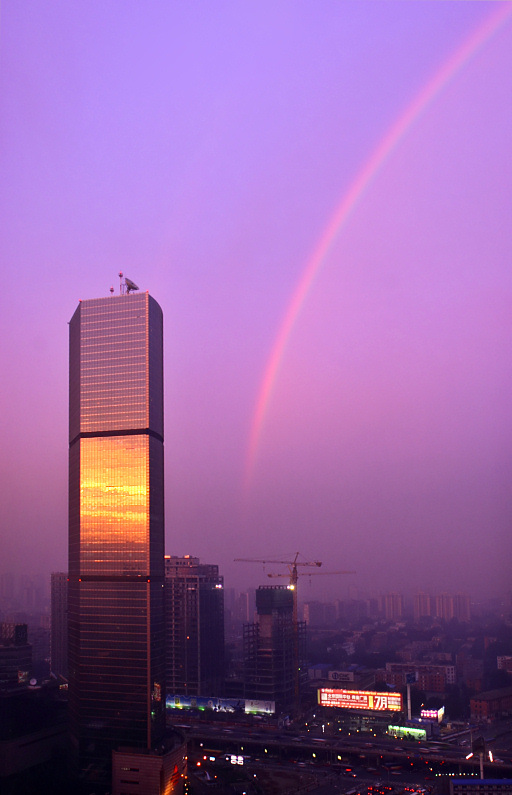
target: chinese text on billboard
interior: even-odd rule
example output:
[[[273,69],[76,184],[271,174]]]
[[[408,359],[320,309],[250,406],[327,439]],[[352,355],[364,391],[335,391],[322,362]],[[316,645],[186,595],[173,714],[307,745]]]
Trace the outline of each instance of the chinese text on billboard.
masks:
[[[394,693],[324,688],[318,689],[318,702],[321,706],[379,711],[402,711],[402,697],[400,693]]]

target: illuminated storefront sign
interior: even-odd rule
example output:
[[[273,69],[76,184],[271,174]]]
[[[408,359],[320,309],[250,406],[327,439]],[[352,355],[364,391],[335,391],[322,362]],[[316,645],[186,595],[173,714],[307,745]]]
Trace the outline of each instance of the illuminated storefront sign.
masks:
[[[422,709],[420,714],[422,718],[431,720],[435,720],[441,723],[443,719],[445,710],[444,706],[439,709]]]
[[[387,734],[395,737],[406,738],[410,738],[416,740],[427,740],[427,735],[426,730],[422,729],[417,729],[412,727],[402,726],[397,726],[389,725],[387,729]]]
[[[342,708],[349,709],[359,709],[375,711],[402,711],[402,697],[400,693],[392,693],[326,688],[320,688],[318,691],[318,702],[321,706]]]
[[[245,713],[268,714],[275,714],[275,702],[273,701],[259,700],[245,699]]]

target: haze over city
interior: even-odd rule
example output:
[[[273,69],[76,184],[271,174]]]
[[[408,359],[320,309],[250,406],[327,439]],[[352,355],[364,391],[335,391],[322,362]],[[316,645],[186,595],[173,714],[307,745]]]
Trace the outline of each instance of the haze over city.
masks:
[[[233,558],[289,559],[299,550],[306,560],[321,560],[325,571],[356,570],[354,575],[313,578],[301,595],[343,597],[349,592],[464,590],[476,598],[509,589],[511,552],[511,254],[512,6],[504,3],[261,2],[72,4],[53,1],[3,4],[0,34],[0,126],[2,290],[0,320],[3,343],[0,570],[44,574],[67,567],[68,325],[79,300],[119,293],[119,270],[153,295],[164,311],[165,350],[166,552],[218,564],[227,587],[245,588],[267,582],[264,574],[284,567],[234,563]]]

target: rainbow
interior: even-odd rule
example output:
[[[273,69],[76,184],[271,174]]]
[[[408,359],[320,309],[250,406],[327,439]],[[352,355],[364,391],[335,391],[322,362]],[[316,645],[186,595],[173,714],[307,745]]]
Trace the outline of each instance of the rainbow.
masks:
[[[282,320],[264,371],[252,419],[245,464],[244,484],[246,494],[251,483],[260,443],[263,427],[278,374],[291,334],[315,280],[335,240],[371,183],[394,150],[420,116],[451,80],[490,39],[512,14],[512,3],[503,4],[478,27],[449,58],[420,91],[387,132],[356,176],[332,215],[298,281]]]

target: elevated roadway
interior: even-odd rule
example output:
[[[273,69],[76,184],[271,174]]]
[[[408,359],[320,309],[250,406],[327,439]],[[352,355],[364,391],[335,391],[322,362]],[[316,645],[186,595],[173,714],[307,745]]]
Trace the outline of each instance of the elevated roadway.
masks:
[[[294,734],[269,730],[249,729],[244,726],[237,727],[233,725],[194,723],[187,730],[188,737],[198,747],[214,747],[227,753],[234,752],[260,756],[282,755],[288,758],[310,756],[321,761],[329,760],[330,764],[351,761],[367,767],[380,768],[384,764],[409,765],[424,762],[431,763],[436,766],[443,764],[456,766],[462,772],[473,772],[478,760],[466,758],[469,749],[456,746],[437,747],[422,743],[403,742],[386,738],[374,738],[369,742],[357,738],[306,732]],[[508,758],[492,764],[486,762],[486,769],[492,767],[495,777],[512,775],[512,760]]]

